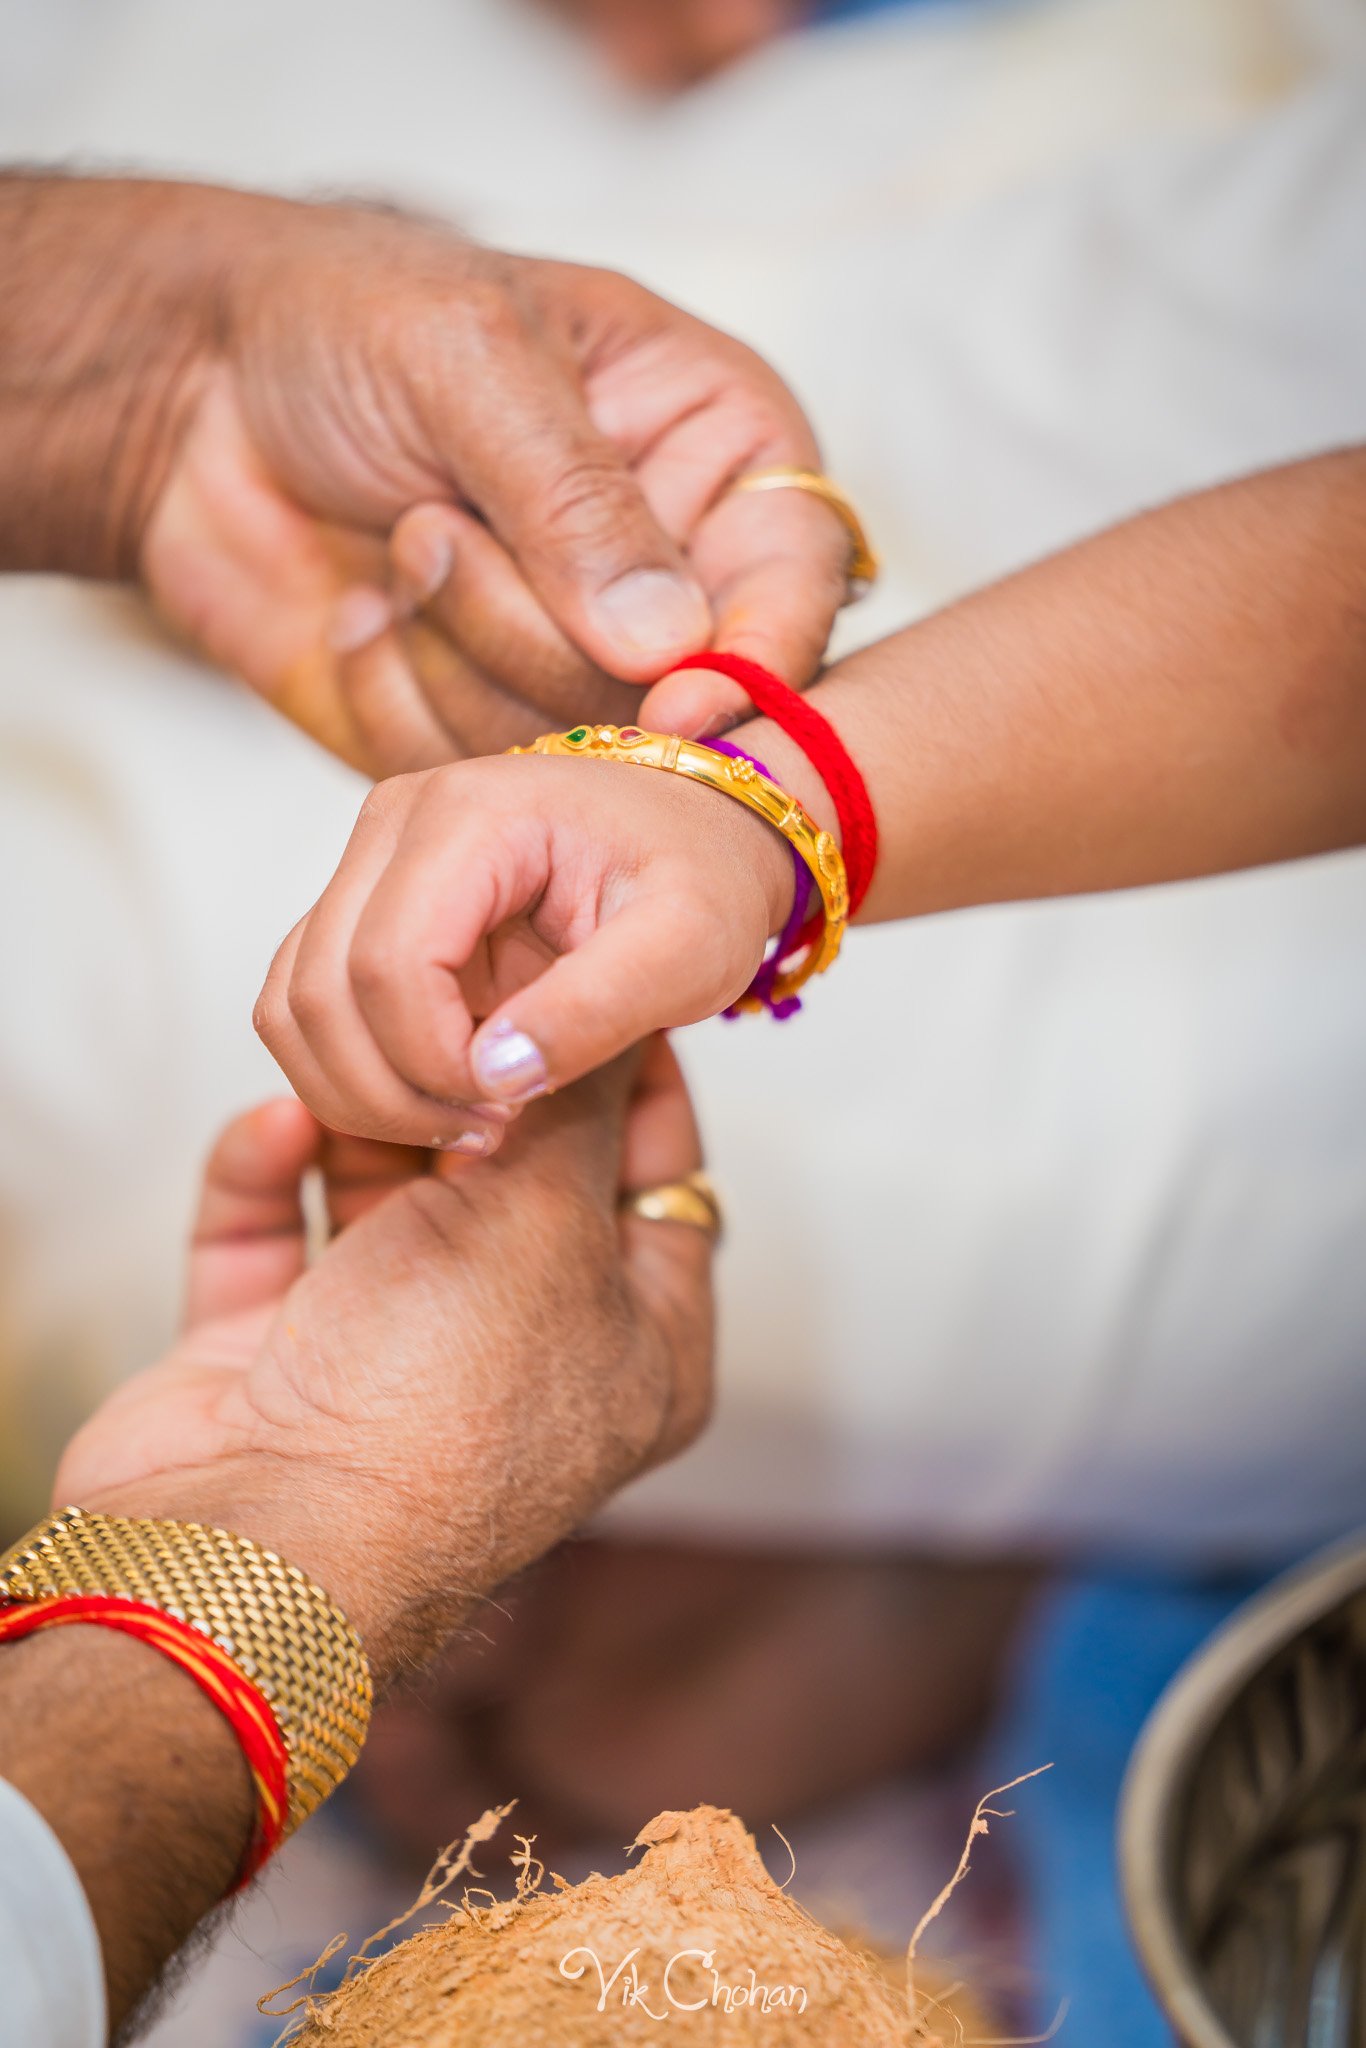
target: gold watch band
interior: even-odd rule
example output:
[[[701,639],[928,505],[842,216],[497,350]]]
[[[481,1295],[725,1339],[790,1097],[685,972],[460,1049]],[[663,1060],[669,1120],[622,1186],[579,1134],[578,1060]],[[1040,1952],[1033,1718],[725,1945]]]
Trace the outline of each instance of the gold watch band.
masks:
[[[0,1602],[29,1602],[73,1595],[108,1595],[136,1601],[183,1621],[217,1643],[271,1705],[288,1753],[288,1833],[318,1808],[357,1761],[368,1727],[373,1697],[370,1671],[359,1637],[339,1609],[301,1571],[245,1538],[201,1524],[113,1517],[70,1507],[49,1518],[0,1556]]]

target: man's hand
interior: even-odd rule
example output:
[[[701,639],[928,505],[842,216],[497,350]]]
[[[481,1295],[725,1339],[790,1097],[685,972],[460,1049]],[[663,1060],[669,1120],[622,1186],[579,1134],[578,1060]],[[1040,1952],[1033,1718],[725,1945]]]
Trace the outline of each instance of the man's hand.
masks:
[[[320,1582],[358,1627],[381,1683],[401,1663],[430,1654],[473,1601],[571,1531],[622,1482],[690,1441],[708,1410],[710,1353],[709,1246],[696,1230],[617,1215],[618,1190],[674,1178],[698,1165],[697,1131],[673,1056],[660,1041],[648,1049],[631,1104],[621,1066],[524,1118],[499,1159],[477,1170],[361,1141],[333,1139],[294,1101],[271,1103],[229,1127],[209,1166],[192,1262],[186,1330],[169,1357],[119,1390],[75,1437],[57,1478],[56,1499],[110,1512],[214,1521],[276,1549]],[[310,1165],[321,1168],[336,1241],[307,1269],[299,1181]]]
[[[554,722],[635,716],[640,688],[693,648],[715,640],[807,681],[845,593],[846,534],[828,509],[798,493],[731,494],[729,484],[755,466],[819,461],[811,431],[790,392],[755,354],[617,275],[479,250],[441,226],[363,207],[311,206],[188,185],[0,177],[0,238],[7,251],[7,304],[0,322],[0,464],[13,481],[0,520],[0,565],[140,576],[172,624],[337,751],[375,775],[499,749]],[[741,693],[717,678],[715,713],[741,710]]]
[[[115,1394],[73,1440],[57,1478],[56,1499],[118,1514],[178,1517],[222,1525],[277,1550],[332,1594],[361,1633],[378,1685],[439,1646],[471,1603],[572,1529],[627,1477],[684,1445],[702,1424],[710,1396],[709,1245],[695,1229],[617,1215],[618,1190],[678,1177],[699,1163],[696,1126],[673,1058],[660,1040],[647,1050],[628,1105],[631,1062],[542,1108],[473,1182],[456,1163],[327,1135],[297,1102],[273,1102],[230,1125],[210,1161],[192,1256],[185,1333],[168,1357]],[[252,1824],[251,1782],[228,1724],[186,1675],[149,1648],[94,1627],[57,1629],[7,1649],[0,1661],[0,1769],[46,1817],[76,1865],[97,1922],[115,2028],[233,1879]],[[319,1168],[335,1242],[307,1268],[301,1176]]]

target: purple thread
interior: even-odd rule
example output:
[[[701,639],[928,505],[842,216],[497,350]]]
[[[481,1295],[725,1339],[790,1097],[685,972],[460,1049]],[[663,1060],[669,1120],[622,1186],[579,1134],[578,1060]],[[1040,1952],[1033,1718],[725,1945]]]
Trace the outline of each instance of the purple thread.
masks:
[[[773,988],[782,962],[794,948],[805,921],[810,879],[806,864],[795,847],[788,842],[794,868],[795,883],[792,910],[772,952],[762,963],[746,993],[757,998],[777,1021],[783,1021],[801,1011],[801,998],[795,994],[774,999]],[[746,761],[770,782],[777,780],[762,761],[722,738],[706,742],[713,750],[734,759]],[[724,1012],[729,1019],[742,1014],[733,1006]]]

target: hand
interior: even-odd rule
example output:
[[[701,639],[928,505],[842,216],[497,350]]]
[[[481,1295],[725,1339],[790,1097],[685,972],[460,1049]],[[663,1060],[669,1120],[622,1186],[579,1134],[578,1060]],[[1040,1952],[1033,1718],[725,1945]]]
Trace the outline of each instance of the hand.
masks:
[[[117,1391],[78,1433],[61,1463],[55,1498],[114,1513],[175,1516],[219,1523],[273,1547],[318,1580],[358,1626],[379,1678],[439,1645],[467,1604],[567,1534],[628,1477],[681,1448],[700,1428],[709,1404],[709,1246],[698,1231],[615,1214],[618,1189],[677,1177],[699,1163],[697,1134],[678,1068],[661,1040],[647,1050],[631,1103],[623,1065],[538,1110],[494,1164],[477,1172],[386,1147],[331,1137],[294,1101],[273,1102],[230,1125],[210,1160],[193,1250],[185,1331],[167,1358]],[[320,1166],[336,1240],[307,1268],[300,1177]]]
[[[791,906],[794,869],[783,837],[736,801],[677,777],[612,762],[526,756],[469,763],[383,782],[368,797],[335,877],[276,954],[256,1010],[256,1027],[302,1099],[327,1123],[365,1136],[480,1155],[496,1150],[512,1106],[589,1071],[653,1031],[714,1015],[744,991]]]
[[[382,213],[208,195],[229,247],[227,299],[213,344],[198,356],[171,460],[141,527],[139,566],[152,599],[171,623],[343,757],[375,776],[492,751],[586,716],[623,722],[638,714],[640,689],[681,656],[714,640],[804,683],[814,672],[845,589],[846,535],[828,509],[799,493],[733,494],[727,487],[743,471],[773,463],[818,464],[817,447],[798,405],[776,375],[752,352],[618,275],[480,250],[439,226]],[[715,677],[684,708],[701,723],[739,714],[746,702],[735,686]]]

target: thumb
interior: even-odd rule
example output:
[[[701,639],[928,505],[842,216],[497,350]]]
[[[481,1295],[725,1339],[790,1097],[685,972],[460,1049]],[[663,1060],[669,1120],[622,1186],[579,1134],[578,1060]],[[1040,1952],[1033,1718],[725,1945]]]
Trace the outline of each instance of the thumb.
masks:
[[[671,1367],[669,1412],[651,1462],[660,1463],[685,1448],[699,1433],[711,1408],[713,1350],[712,1239],[691,1225],[648,1220],[627,1211],[621,1217],[623,1248],[630,1283],[641,1311],[650,1317],[664,1342]],[[645,1049],[629,1109],[622,1141],[621,1176],[623,1193],[678,1180],[702,1166],[702,1148],[693,1109],[678,1062],[664,1037],[655,1037]]]
[[[484,1022],[471,1043],[471,1064],[481,1094],[494,1101],[520,1102],[579,1078],[655,1032],[711,1016],[741,995],[762,958],[762,938],[756,949],[685,899],[666,906],[654,892],[637,898],[605,922],[579,948],[565,954]]]
[[[574,375],[526,336],[504,345],[491,367],[473,444],[467,441],[458,467],[466,490],[556,622],[590,660],[622,680],[647,681],[712,637],[709,601],[674,543],[657,521],[617,447],[593,426]]]
[[[186,1327],[277,1299],[303,1271],[306,1259],[306,1232],[300,1185],[304,1171],[318,1159],[323,1131],[302,1103],[290,1097],[268,1102],[238,1117],[221,1133],[208,1162],[191,1246],[185,1317]]]

